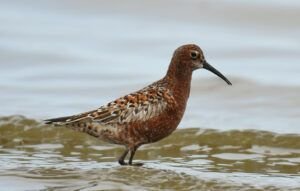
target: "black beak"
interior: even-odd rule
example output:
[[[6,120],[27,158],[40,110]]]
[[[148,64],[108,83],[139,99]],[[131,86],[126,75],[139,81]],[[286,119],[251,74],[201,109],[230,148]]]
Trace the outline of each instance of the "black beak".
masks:
[[[203,68],[210,71],[215,74],[221,78],[225,81],[226,81],[228,85],[232,85],[232,84],[225,76],[212,66],[205,61],[203,65]]]

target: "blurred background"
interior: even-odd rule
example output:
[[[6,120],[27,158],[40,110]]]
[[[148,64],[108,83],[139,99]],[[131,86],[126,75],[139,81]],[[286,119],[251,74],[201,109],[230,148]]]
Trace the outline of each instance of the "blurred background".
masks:
[[[295,150],[283,151],[294,160],[284,161],[286,166],[266,163],[262,174],[275,172],[286,173],[283,180],[272,177],[261,182],[270,182],[278,189],[287,188],[279,182],[288,182],[292,189],[299,189],[299,178],[290,178],[287,174],[299,174],[300,164],[299,138],[300,124],[300,1],[292,0],[281,1],[277,0],[267,1],[254,0],[250,1],[167,0],[163,1],[154,0],[150,1],[131,0],[127,1],[75,0],[15,1],[0,1],[0,90],[0,116],[12,116],[3,120],[0,124],[13,124],[20,119],[17,115],[23,115],[21,127],[28,126],[28,118],[39,120],[78,113],[94,109],[127,93],[138,90],[164,76],[174,50],[181,45],[191,43],[199,45],[204,51],[207,61],[233,82],[233,86],[227,86],[223,81],[213,74],[203,70],[196,71],[193,75],[192,90],[185,117],[179,126],[181,130],[189,128],[214,129],[227,132],[252,130],[258,131],[255,137],[262,136],[262,131],[268,131],[272,134],[253,144],[258,145],[268,142],[268,146],[274,146],[277,134],[289,134],[280,146]],[[257,148],[243,153],[252,155],[245,158],[251,162],[244,168],[236,168],[241,172],[257,169],[259,162],[256,157],[265,159],[265,151],[281,155],[283,150]],[[218,163],[222,160],[231,160],[226,156],[198,160],[204,164]],[[239,150],[229,157],[236,162],[242,161]],[[252,174],[247,183],[254,186],[257,182]],[[237,145],[250,135],[246,133],[242,135]],[[198,155],[199,147],[187,147]],[[214,135],[206,140],[219,141],[219,137]],[[145,155],[141,159],[153,159],[155,155]],[[2,138],[2,147],[9,143]],[[1,134],[6,136],[9,130],[5,129]],[[233,137],[228,136],[229,146]],[[236,182],[246,179],[243,175]],[[213,171],[221,171],[215,165]],[[17,133],[11,131],[12,139]],[[183,142],[185,147],[191,144]],[[10,164],[9,156],[6,162]],[[156,168],[171,168],[160,166]],[[178,168],[175,172],[182,172]],[[17,167],[20,161],[16,160]],[[212,175],[212,177],[224,177]]]
[[[173,52],[178,46],[189,43],[198,44],[204,51],[208,61],[232,80],[234,85],[230,88],[214,75],[204,70],[195,72],[189,106],[181,127],[203,127],[227,129],[243,128],[260,129],[289,133],[300,133],[300,87],[300,34],[300,3],[296,1],[275,1],[271,3],[263,1],[239,2],[228,0],[218,2],[214,1],[175,0],[165,1],[129,1],[122,3],[115,1],[71,1],[1,1],[0,13],[1,24],[0,31],[0,62],[1,66],[0,77],[0,87],[2,91],[0,98],[1,109],[0,115],[12,115],[19,114],[40,119],[73,114],[96,108],[125,94],[139,89],[164,76]]]

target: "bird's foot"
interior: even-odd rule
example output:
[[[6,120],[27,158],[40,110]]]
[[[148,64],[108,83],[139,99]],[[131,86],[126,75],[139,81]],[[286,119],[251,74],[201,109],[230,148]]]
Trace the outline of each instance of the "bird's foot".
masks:
[[[145,164],[141,163],[133,163],[128,165],[132,166],[143,166]]]
[[[125,166],[123,165],[127,165],[129,164],[123,161],[125,160],[121,161],[120,160],[118,161],[120,165]]]
[[[123,161],[118,161],[120,165],[125,166],[142,166],[145,164],[141,163],[127,163]]]

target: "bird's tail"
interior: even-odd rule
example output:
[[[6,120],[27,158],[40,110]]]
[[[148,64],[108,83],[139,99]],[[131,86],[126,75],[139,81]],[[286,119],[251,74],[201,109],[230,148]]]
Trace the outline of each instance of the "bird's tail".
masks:
[[[98,131],[97,133],[97,128],[100,126],[91,126],[90,122],[86,121],[91,118],[86,117],[86,114],[84,113],[82,114],[62,117],[49,119],[44,120],[45,124],[52,124],[56,126],[65,126],[72,129],[76,131],[85,132],[93,136],[98,137],[99,135]]]
[[[65,116],[67,117],[63,117],[48,119],[44,120],[45,124],[49,124],[62,125],[66,123],[66,122],[72,118],[72,116]]]

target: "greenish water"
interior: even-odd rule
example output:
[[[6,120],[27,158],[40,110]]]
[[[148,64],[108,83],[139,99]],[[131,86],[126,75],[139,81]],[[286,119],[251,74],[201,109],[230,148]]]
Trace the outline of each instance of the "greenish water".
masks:
[[[295,190],[300,189],[300,135],[276,134],[268,132],[249,130],[216,131],[211,129],[193,128],[180,129],[167,138],[159,142],[141,147],[136,154],[136,160],[146,164],[142,167],[129,167],[119,166],[115,159],[124,151],[122,147],[105,143],[87,135],[64,128],[47,126],[37,121],[18,116],[0,118],[0,188],[7,190],[159,190],[289,190]]]

